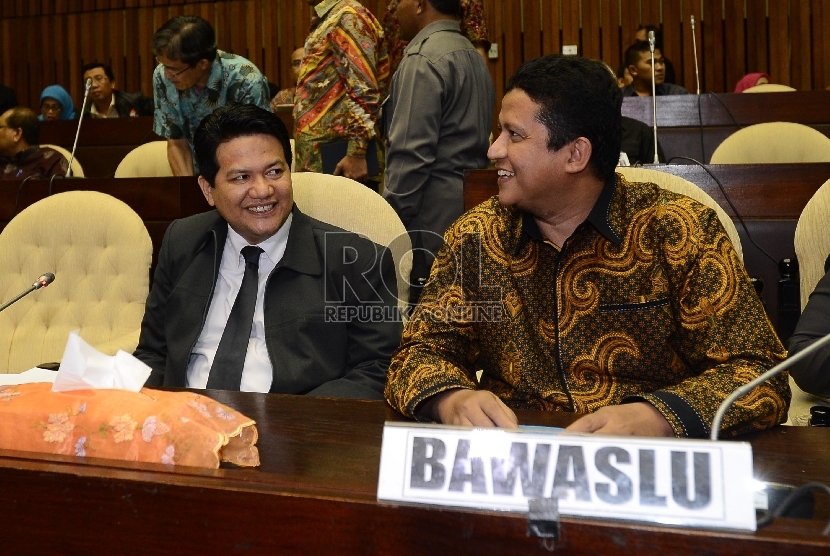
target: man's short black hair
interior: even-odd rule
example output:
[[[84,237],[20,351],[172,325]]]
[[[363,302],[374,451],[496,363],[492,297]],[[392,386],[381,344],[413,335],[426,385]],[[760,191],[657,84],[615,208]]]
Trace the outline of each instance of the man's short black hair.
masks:
[[[269,135],[275,137],[282,147],[289,170],[292,162],[292,156],[289,133],[281,120],[273,113],[254,105],[233,103],[217,109],[202,120],[194,134],[194,143],[195,157],[199,167],[201,176],[205,178],[211,186],[215,186],[215,177],[219,170],[219,164],[216,154],[220,145],[237,138],[258,135]]]
[[[23,138],[30,146],[39,144],[40,121],[38,120],[37,115],[30,109],[22,106],[18,106],[11,109],[11,113],[7,120],[7,126],[12,129],[21,129]]]
[[[536,103],[541,105],[536,119],[548,129],[548,149],[558,150],[579,137],[584,137],[590,141],[593,150],[588,166],[597,178],[605,180],[613,176],[620,155],[622,94],[613,75],[602,62],[575,56],[553,54],[525,62],[509,80],[506,90],[521,89]]]
[[[153,36],[153,51],[156,56],[164,56],[172,60],[179,61],[192,66],[204,59],[212,62],[216,57],[217,52],[214,28],[203,18],[196,16],[180,16],[172,19],[163,24]]]
[[[648,41],[638,41],[628,47],[625,53],[625,66],[637,65],[641,58],[642,54],[650,54],[650,45]],[[655,48],[660,48],[656,46]]]
[[[461,10],[460,0],[428,0],[431,5],[440,13],[448,15],[459,17]]]
[[[85,74],[86,72],[96,68],[102,68],[104,72],[107,77],[111,82],[115,81],[114,75],[110,66],[106,64],[99,62],[90,62],[92,63],[85,64],[82,68],[81,75]]]

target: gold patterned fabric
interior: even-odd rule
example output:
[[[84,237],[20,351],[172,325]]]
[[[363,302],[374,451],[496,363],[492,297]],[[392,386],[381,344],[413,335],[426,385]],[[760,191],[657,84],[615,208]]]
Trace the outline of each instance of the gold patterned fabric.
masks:
[[[707,437],[718,404],[730,393],[784,358],[786,354],[715,212],[688,197],[663,190],[654,184],[630,183],[618,174],[604,189],[586,222],[559,248],[543,240],[533,218],[491,199],[462,216],[448,231],[420,303],[406,327],[401,344],[390,365],[385,395],[392,407],[413,418],[421,401],[449,388],[482,388],[494,392],[510,407],[558,411],[592,412],[606,405],[646,400],[661,412],[678,436]],[[724,419],[723,432],[727,436],[770,427],[785,419],[790,396],[785,374],[758,388],[735,404]],[[484,371],[477,385],[475,371]]]

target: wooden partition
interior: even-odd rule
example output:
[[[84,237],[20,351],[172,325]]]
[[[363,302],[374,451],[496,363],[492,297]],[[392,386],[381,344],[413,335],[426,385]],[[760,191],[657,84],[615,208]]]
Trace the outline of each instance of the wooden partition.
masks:
[[[759,123],[779,121],[800,123],[815,128],[830,137],[830,91],[797,91],[795,92],[755,94],[713,94],[669,96],[657,97],[658,140],[666,157],[665,163],[676,156],[690,157],[708,164],[713,152],[724,139],[740,128]],[[622,114],[641,121],[651,126],[653,122],[652,98],[648,97],[630,97],[623,99]],[[679,164],[689,163],[678,159]]]
[[[762,298],[771,321],[778,330],[779,321],[778,285],[779,274],[777,263],[784,258],[794,258],[794,232],[799,215],[816,190],[830,177],[830,163],[814,164],[724,165],[710,165],[705,169],[699,166],[677,165],[658,166],[653,169],[677,175],[700,186],[733,218],[741,240],[745,266],[751,277],[762,279],[764,286]],[[465,211],[498,193],[496,170],[466,170],[464,181],[464,195]],[[715,180],[708,174],[707,169],[720,181],[729,198],[746,224],[745,229]],[[751,237],[762,249],[752,244]]]
[[[505,82],[524,60],[562,50],[563,45],[575,45],[581,55],[602,59],[616,69],[640,22],[661,25],[664,36],[664,54],[674,63],[679,83],[694,91],[695,79],[690,19],[693,14],[698,22],[696,34],[702,91],[729,92],[744,73],[759,71],[770,73],[773,80],[802,90],[823,89],[830,84],[830,0],[483,0],[490,38],[498,47],[498,57],[488,63],[496,84],[497,100],[502,98]],[[64,85],[78,102],[82,93],[81,65],[94,60],[112,64],[119,88],[151,95],[151,78],[155,63],[151,45],[152,33],[169,18],[183,14],[197,14],[209,20],[216,29],[220,48],[248,57],[274,82],[286,87],[290,82],[289,52],[304,42],[311,16],[307,0],[5,0],[0,3],[0,82],[14,87],[22,104],[36,108],[42,88],[55,82]],[[363,4],[380,18],[389,0],[363,0]]]
[[[756,532],[710,530],[598,518],[562,517],[559,539],[546,541],[528,534],[527,513],[448,508],[378,502],[376,498],[383,423],[403,419],[382,401],[329,399],[301,396],[206,390],[204,394],[239,411],[257,422],[260,467],[240,468],[225,464],[217,470],[148,463],[118,462],[92,457],[51,456],[0,450],[0,517],[10,531],[3,539],[4,553],[15,554],[287,554],[432,555],[455,554],[540,555],[603,555],[678,556],[707,554],[798,555],[826,555],[830,550],[830,537],[820,535],[829,514],[823,493],[818,494],[813,519],[778,518]],[[826,428],[780,426],[739,438],[751,442],[755,474],[757,479],[799,486],[811,481],[826,482],[830,472],[830,445],[826,441]],[[559,412],[516,411],[521,424],[565,427],[579,415]]]
[[[78,138],[78,146],[75,156],[82,165],[85,177],[90,178],[112,177],[119,163],[130,151],[142,144],[162,139],[153,132],[153,117],[138,117],[136,118],[102,119],[84,118]],[[41,127],[40,140],[42,144],[52,144],[61,146],[71,152],[79,122],[74,120],[42,122]]]

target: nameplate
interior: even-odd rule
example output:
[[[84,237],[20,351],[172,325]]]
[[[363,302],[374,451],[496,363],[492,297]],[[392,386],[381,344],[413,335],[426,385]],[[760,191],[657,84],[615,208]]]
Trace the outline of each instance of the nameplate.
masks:
[[[561,515],[584,516],[652,522],[671,525],[755,531],[756,524],[751,446],[747,443],[697,440],[540,433],[533,430],[526,432],[387,422],[384,427],[377,500],[508,511],[528,512],[528,499],[557,497]]]

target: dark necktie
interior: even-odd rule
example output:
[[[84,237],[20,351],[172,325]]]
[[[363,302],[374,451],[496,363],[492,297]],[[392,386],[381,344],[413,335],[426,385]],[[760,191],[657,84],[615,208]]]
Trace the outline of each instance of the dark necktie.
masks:
[[[247,246],[240,250],[246,262],[245,271],[241,286],[231,311],[214,359],[207,384],[207,389],[239,390],[251,331],[258,290],[258,271],[260,254],[264,252],[260,247]]]

